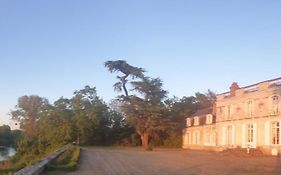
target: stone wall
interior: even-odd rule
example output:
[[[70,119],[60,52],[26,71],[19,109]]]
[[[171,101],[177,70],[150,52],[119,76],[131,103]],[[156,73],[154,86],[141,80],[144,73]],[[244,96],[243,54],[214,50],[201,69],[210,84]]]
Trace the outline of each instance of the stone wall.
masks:
[[[20,170],[13,174],[16,175],[39,175],[44,169],[48,163],[49,163],[56,158],[61,154],[63,153],[65,149],[63,147],[62,149],[56,152],[51,155],[40,161],[34,165],[27,167],[24,168]]]

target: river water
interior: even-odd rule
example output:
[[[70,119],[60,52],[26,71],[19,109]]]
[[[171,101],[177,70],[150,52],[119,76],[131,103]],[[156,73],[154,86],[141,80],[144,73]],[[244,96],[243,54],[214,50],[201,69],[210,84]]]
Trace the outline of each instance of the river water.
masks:
[[[8,147],[0,147],[0,162],[7,159],[9,157],[14,156],[16,152],[14,148]]]

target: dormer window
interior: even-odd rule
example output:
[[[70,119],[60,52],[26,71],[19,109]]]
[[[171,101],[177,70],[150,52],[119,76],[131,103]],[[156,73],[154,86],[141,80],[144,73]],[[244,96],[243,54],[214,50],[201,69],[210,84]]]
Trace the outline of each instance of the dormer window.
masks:
[[[195,126],[199,125],[199,117],[194,117],[194,124]]]
[[[189,127],[191,126],[191,118],[187,118],[186,121],[186,126]]]
[[[213,115],[212,114],[208,114],[207,116],[206,114],[206,124],[212,124],[213,122]]]

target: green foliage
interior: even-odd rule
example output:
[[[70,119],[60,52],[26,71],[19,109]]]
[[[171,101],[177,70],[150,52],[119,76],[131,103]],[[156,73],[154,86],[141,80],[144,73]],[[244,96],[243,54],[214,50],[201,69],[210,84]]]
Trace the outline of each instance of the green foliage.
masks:
[[[198,106],[199,109],[203,109],[205,108],[212,107],[215,101],[216,97],[215,93],[210,90],[208,90],[208,92],[203,94],[203,93],[198,92],[195,94],[196,102]]]
[[[14,162],[13,167],[17,167],[19,168],[31,165],[35,163],[43,158],[48,155],[60,148],[61,147],[51,147],[44,142],[41,142],[37,140],[30,140],[29,138],[25,137],[18,142],[17,151],[16,155],[12,158],[13,164]]]
[[[166,109],[166,113],[165,115],[169,116],[173,122],[175,122],[179,124],[182,124],[182,128],[184,126],[185,122],[184,122],[186,117],[190,115],[196,111],[198,107],[196,97],[191,96],[189,97],[183,97],[182,99],[178,99],[175,97],[171,99],[169,99],[165,101]]]
[[[77,168],[80,154],[81,149],[78,147],[72,146],[68,146],[65,151],[65,152],[60,155],[59,157],[54,160],[47,166],[47,170],[51,171],[55,170],[59,170],[70,171],[74,170]]]
[[[19,121],[22,129],[23,135],[18,131],[14,131],[14,135],[17,140],[16,154],[11,160],[12,164],[9,168],[15,169],[19,169],[25,166],[31,165],[35,163],[46,156],[62,147],[66,143],[71,139],[70,133],[70,129],[71,129],[69,116],[64,113],[54,106],[50,105],[47,100],[38,96],[24,96],[19,98],[18,105],[16,106],[16,110],[12,111],[12,116],[15,120]]]
[[[141,68],[133,67],[123,60],[119,60],[115,61],[107,61],[105,65],[111,73],[114,72],[120,72],[125,75],[116,77],[121,80],[114,85],[115,90],[121,91],[123,89],[125,93],[125,96],[120,96],[119,99],[121,102],[122,111],[124,114],[128,123],[134,127],[135,131],[139,135],[143,145],[147,147],[149,142],[153,145],[158,146],[181,147],[182,134],[182,130],[185,126],[185,119],[196,111],[196,110],[209,107],[213,105],[215,100],[215,94],[210,90],[206,93],[196,93],[195,96],[185,97],[181,99],[173,98],[163,102],[168,92],[162,89],[162,81],[158,78],[151,78],[145,77]],[[133,95],[129,96],[127,92],[126,86],[128,76],[133,76],[133,78],[138,78],[141,80],[131,82],[132,88],[131,90],[140,95]],[[130,138],[128,137],[122,140],[126,143],[130,143]]]
[[[2,125],[4,126],[0,126],[0,146],[10,146],[12,145],[14,141],[13,136],[11,129],[8,125]]]
[[[108,133],[108,128],[110,124],[109,117],[108,119],[109,110],[106,104],[97,96],[95,88],[91,88],[90,86],[85,86],[85,88],[81,90],[74,93],[74,97],[71,100],[72,105],[72,109],[74,113],[74,122],[75,132],[78,144],[82,144],[84,145],[104,143],[106,138],[108,138],[106,134]]]
[[[132,82],[133,89],[138,92],[142,97],[135,96],[123,97],[122,99],[124,102],[122,107],[123,111],[126,115],[128,122],[135,128],[136,132],[140,135],[143,147],[148,147],[149,141],[152,137],[157,131],[165,129],[168,124],[168,120],[163,115],[164,109],[164,105],[162,101],[166,96],[167,92],[162,89],[162,81],[158,78],[154,79],[145,77],[143,80],[139,81]]]
[[[116,82],[113,86],[115,91],[119,92],[123,91],[121,90],[123,89],[126,96],[128,96],[128,91],[126,87],[126,85],[128,82],[127,78],[130,77],[133,79],[138,78],[144,78],[144,74],[142,74],[146,71],[142,68],[140,68],[129,65],[126,61],[122,60],[117,60],[115,61],[109,61],[105,62],[105,66],[111,73],[116,72],[120,72],[124,75],[122,76],[117,76],[117,79],[119,79],[119,82]]]
[[[172,134],[171,132],[165,140],[164,139],[163,146],[166,147],[177,148],[181,148],[182,146],[182,135],[180,134],[175,133],[177,132],[172,132]]]
[[[36,138],[36,133],[37,127],[37,123],[40,118],[40,113],[43,112],[45,107],[49,105],[48,100],[44,98],[39,97],[39,96],[32,95],[30,96],[23,96],[18,99],[18,104],[16,105],[16,109],[13,111],[11,111],[12,118],[18,122],[20,123],[20,128],[24,130],[24,132],[25,136],[30,138],[32,139]]]
[[[9,167],[11,166],[9,162],[8,164],[9,161],[5,161],[1,163],[0,164],[0,175],[12,175],[13,173],[14,172],[18,170],[20,168],[15,169],[17,168]]]
[[[127,136],[125,136],[121,138],[120,139],[115,141],[113,145],[118,146],[133,146],[133,147],[137,146],[141,146],[141,142],[140,137],[137,133],[136,134],[133,128],[132,129],[131,134]]]
[[[12,130],[11,133],[12,131],[12,136],[13,140],[12,147],[17,148],[17,144],[23,137],[23,132],[20,130]]]

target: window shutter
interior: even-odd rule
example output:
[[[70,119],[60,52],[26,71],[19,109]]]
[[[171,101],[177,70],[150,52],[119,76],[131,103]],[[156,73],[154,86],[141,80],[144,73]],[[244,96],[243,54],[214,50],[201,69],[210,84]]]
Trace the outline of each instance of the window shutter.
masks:
[[[264,133],[265,135],[264,134],[265,141],[265,145],[270,145],[270,122],[266,121],[265,124]]]

